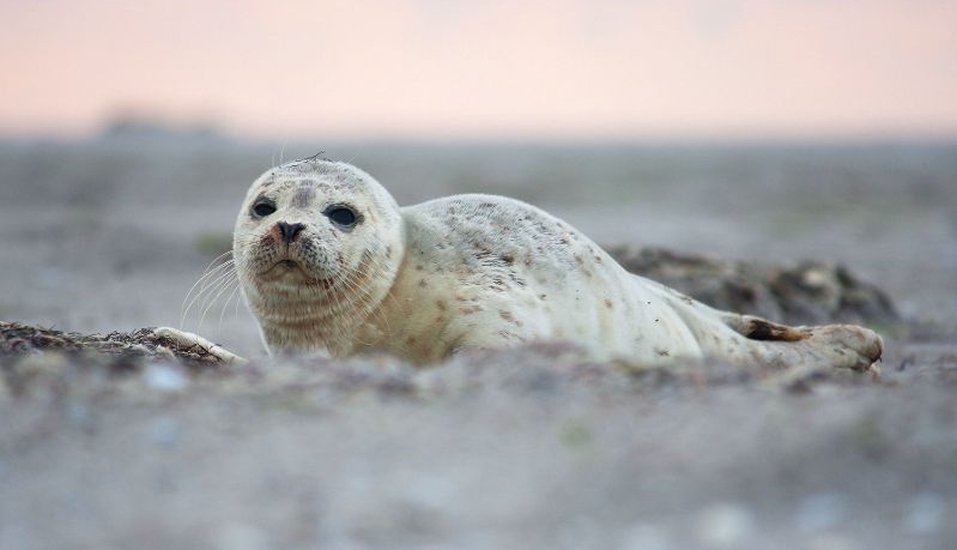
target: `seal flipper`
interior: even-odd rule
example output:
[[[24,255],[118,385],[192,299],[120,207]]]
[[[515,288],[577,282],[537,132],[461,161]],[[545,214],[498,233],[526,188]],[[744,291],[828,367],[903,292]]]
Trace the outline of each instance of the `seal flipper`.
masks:
[[[169,340],[177,346],[181,348],[188,349],[192,347],[197,347],[205,353],[215,357],[218,361],[230,365],[247,363],[246,359],[237,355],[222,347],[196,334],[169,327],[158,327],[153,330],[154,335],[159,338],[164,338]]]
[[[795,342],[810,338],[811,330],[806,327],[793,327],[772,322],[758,317],[747,315],[727,314],[724,320],[727,325],[749,340]]]
[[[857,325],[833,325],[792,327],[775,323],[753,316],[724,313],[721,318],[727,326],[745,338],[750,349],[770,361],[785,360],[788,364],[812,362],[825,362],[836,368],[847,368],[878,373],[880,369],[876,364],[882,356],[883,342],[880,336],[872,330]]]

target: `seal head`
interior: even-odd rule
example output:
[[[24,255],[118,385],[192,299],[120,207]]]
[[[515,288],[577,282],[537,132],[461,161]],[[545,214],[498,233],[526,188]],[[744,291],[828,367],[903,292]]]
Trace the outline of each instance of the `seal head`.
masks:
[[[348,164],[316,159],[307,159],[286,164],[266,172],[251,185],[237,219],[233,243],[233,255],[244,296],[260,326],[265,343],[271,353],[300,352],[329,352],[335,356],[350,353],[348,338],[342,337],[354,332],[388,295],[404,252],[402,215],[393,197],[368,174]]]

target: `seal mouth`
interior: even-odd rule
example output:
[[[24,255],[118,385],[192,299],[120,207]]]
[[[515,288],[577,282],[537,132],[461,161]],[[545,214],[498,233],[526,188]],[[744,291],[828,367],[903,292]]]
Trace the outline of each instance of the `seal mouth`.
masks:
[[[260,272],[261,275],[268,275],[266,274],[278,275],[296,270],[305,272],[297,261],[289,259],[283,259],[276,262]]]
[[[303,286],[317,286],[327,290],[332,289],[335,285],[336,281],[332,278],[317,278],[308,274],[300,263],[291,259],[284,259],[278,261],[260,274],[260,277],[265,277],[269,280],[274,280],[285,279],[291,276],[295,284]]]

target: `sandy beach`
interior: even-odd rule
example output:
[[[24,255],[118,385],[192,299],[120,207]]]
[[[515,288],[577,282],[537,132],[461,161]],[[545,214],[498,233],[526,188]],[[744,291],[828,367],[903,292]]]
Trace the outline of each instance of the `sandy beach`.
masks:
[[[672,145],[578,144],[572,145],[355,143],[265,144],[198,137],[188,140],[113,137],[81,142],[0,142],[0,319],[87,334],[168,325],[194,331],[254,360],[246,369],[208,371],[155,361],[122,368],[91,358],[31,355],[0,358],[6,381],[0,398],[0,548],[603,548],[618,549],[715,548],[953,548],[957,531],[957,145],[936,143]],[[550,210],[604,245],[656,246],[695,255],[786,265],[806,259],[837,262],[890,296],[901,320],[874,326],[887,342],[881,379],[819,372],[795,384],[773,383],[776,374],[715,364],[648,371],[594,364],[562,344],[462,357],[425,372],[384,356],[337,362],[270,361],[238,294],[204,295],[183,316],[184,298],[212,260],[228,248],[236,211],[251,180],[274,163],[321,151],[367,169],[404,205],[451,193],[480,192],[512,196]]]

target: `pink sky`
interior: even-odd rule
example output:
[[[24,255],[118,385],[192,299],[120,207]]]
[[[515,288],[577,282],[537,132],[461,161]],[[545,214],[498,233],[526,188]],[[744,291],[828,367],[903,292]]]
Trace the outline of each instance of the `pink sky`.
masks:
[[[235,133],[285,137],[328,135],[348,137],[548,137],[817,136],[957,135],[957,0],[511,0],[312,0],[0,0],[0,75],[0,134],[49,132],[76,136],[97,131],[117,111],[134,109],[178,119],[211,118]]]

